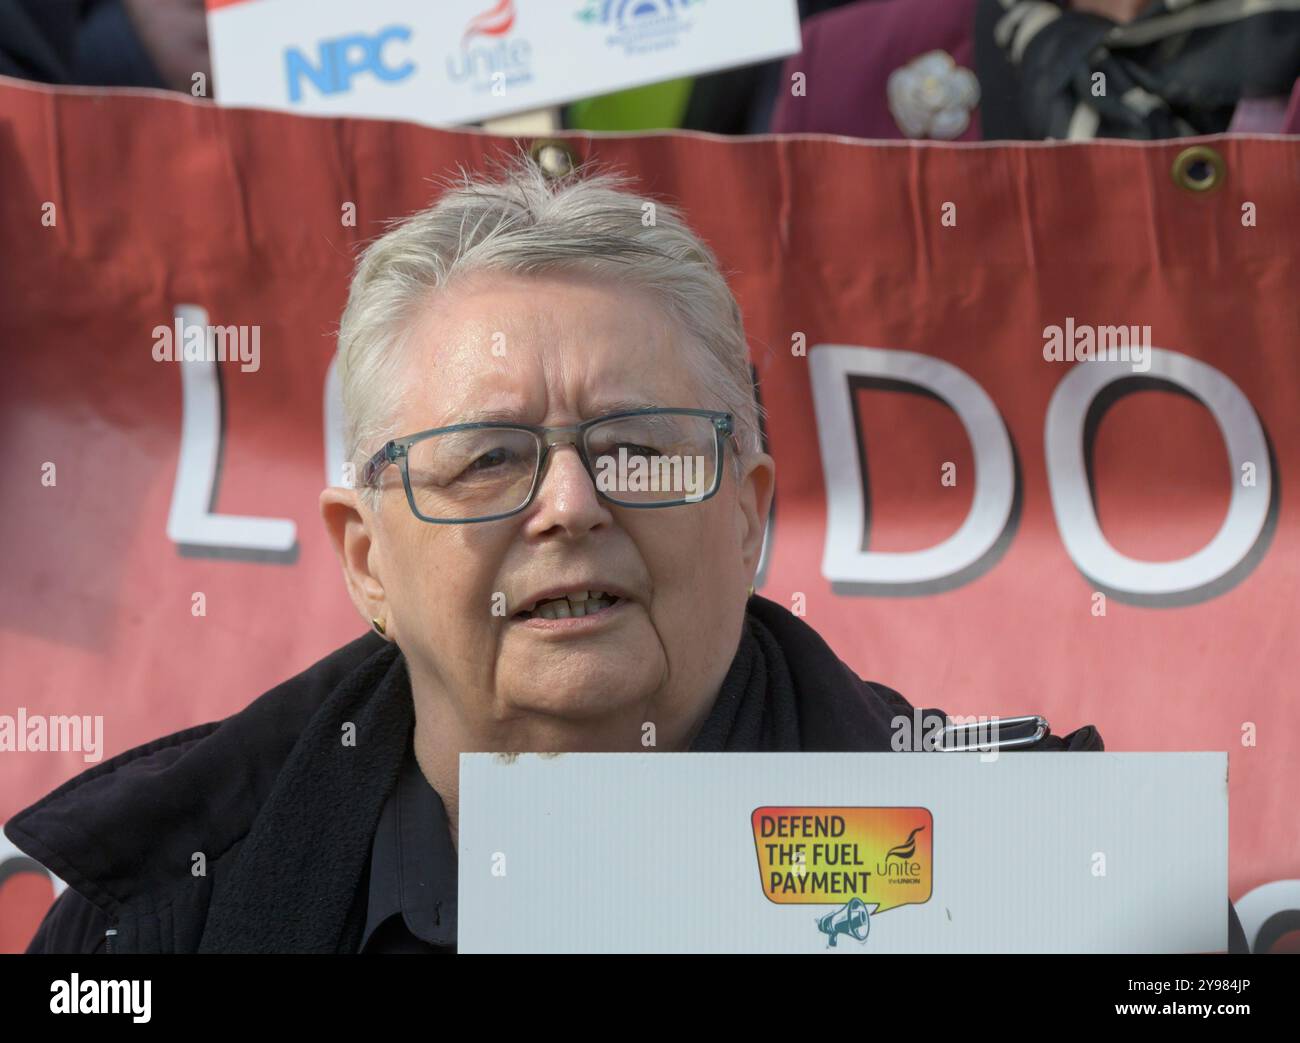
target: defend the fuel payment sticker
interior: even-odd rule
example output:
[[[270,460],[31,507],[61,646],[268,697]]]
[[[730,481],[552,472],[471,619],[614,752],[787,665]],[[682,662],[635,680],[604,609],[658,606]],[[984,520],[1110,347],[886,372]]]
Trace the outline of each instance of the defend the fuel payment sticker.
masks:
[[[762,885],[767,899],[778,904],[836,905],[816,922],[833,947],[841,935],[865,942],[872,917],[904,905],[925,903],[931,898],[933,881],[933,818],[929,809],[913,807],[757,807],[751,818]]]

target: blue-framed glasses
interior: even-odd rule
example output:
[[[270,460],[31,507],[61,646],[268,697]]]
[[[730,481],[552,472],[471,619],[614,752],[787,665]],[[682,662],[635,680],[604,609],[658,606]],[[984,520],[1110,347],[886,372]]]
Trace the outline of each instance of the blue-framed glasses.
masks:
[[[362,467],[361,485],[374,487],[388,464],[398,463],[410,509],[420,520],[441,525],[498,520],[526,510],[536,495],[552,447],[573,444],[599,495],[616,506],[656,509],[706,501],[720,489],[727,438],[735,440],[732,414],[689,408],[649,408],[603,415],[569,427],[545,427],[496,422],[465,423],[428,430],[389,441]]]

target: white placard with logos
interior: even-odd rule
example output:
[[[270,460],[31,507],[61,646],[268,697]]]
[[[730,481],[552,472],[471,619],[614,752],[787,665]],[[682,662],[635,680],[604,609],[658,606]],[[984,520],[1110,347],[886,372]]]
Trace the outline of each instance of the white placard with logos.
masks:
[[[216,100],[225,105],[281,109],[300,113],[399,118],[437,126],[485,120],[629,87],[782,57],[799,51],[800,37],[796,0],[351,0],[208,0],[209,37]]]
[[[785,953],[1020,952],[1226,952],[1228,913],[1228,813],[1225,753],[1003,753],[992,761],[977,753],[798,754],[692,753],[517,755],[463,754],[460,759],[458,940],[459,952],[781,952]]]

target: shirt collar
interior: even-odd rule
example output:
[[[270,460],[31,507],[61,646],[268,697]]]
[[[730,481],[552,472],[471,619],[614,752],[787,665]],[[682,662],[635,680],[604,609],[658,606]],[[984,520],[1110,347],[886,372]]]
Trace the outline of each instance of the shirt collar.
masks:
[[[412,747],[408,744],[396,785],[383,807],[372,847],[367,917],[361,944],[363,951],[375,930],[393,915],[401,915],[407,929],[417,938],[436,946],[456,945],[458,862],[443,801],[421,772]]]

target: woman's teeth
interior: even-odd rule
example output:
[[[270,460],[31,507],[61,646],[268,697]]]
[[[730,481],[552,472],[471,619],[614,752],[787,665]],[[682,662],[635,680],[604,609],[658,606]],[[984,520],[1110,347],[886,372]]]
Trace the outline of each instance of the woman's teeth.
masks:
[[[533,611],[521,613],[524,618],[538,618],[550,620],[572,618],[595,614],[613,605],[618,597],[597,591],[577,591],[558,598],[544,600],[537,605]]]

